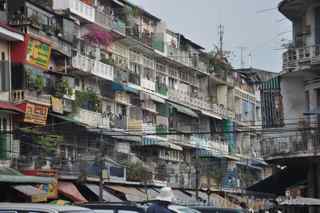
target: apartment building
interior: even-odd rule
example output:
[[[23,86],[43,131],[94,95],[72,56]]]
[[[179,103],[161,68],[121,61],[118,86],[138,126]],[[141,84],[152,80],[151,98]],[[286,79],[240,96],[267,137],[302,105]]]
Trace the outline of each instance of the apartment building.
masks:
[[[297,184],[295,189],[299,188],[300,196],[313,197],[319,197],[317,187],[318,181],[318,165],[317,160],[319,143],[318,126],[319,87],[317,74],[319,63],[319,53],[318,49],[319,39],[319,5],[317,1],[301,1],[297,0],[293,1],[283,0],[279,5],[280,12],[286,16],[293,24],[293,42],[289,44],[283,54],[283,68],[280,75],[264,83],[262,87],[263,117],[263,126],[267,129],[262,141],[262,152],[265,160],[274,165],[279,184],[273,189],[268,189],[264,188],[263,184],[268,184],[271,179],[266,180],[257,187],[266,191],[281,195],[285,195],[286,191],[290,192],[290,186]],[[297,195],[294,192],[292,196]],[[310,212],[314,212],[311,208]]]
[[[167,28],[166,24],[159,18],[125,0],[112,1],[94,0],[54,0],[50,1],[20,0],[9,0],[6,5],[6,24],[23,34],[23,40],[11,47],[11,89],[9,99],[23,114],[15,116],[14,122],[17,132],[11,137],[20,142],[19,151],[15,162],[20,170],[55,169],[61,178],[67,178],[75,180],[100,176],[97,156],[102,156],[108,181],[146,181],[141,178],[129,177],[128,164],[139,163],[152,175],[149,184],[161,184],[184,188],[217,188],[227,190],[238,190],[262,178],[265,164],[260,155],[259,139],[260,135],[255,130],[260,123],[261,111],[259,88],[254,82],[256,78],[251,72],[233,70],[222,54],[214,55],[209,53],[200,45],[181,34]],[[205,171],[221,168],[219,178]]]

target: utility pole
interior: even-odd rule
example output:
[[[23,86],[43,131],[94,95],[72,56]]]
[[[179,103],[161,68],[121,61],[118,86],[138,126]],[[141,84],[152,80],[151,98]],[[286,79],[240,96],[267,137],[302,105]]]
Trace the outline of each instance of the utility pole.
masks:
[[[104,182],[103,177],[104,164],[103,157],[103,129],[101,129],[100,132],[100,143],[99,148],[100,146],[98,153],[99,174],[99,201],[102,202],[103,202],[103,186]]]

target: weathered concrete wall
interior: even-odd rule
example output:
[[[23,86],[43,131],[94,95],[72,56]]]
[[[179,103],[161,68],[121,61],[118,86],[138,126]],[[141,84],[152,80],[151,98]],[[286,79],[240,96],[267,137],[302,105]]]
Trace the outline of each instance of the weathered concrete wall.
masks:
[[[305,94],[304,83],[304,79],[300,77],[285,77],[281,79],[281,94],[283,98],[283,102],[284,122],[285,124],[292,123],[294,120],[291,119],[303,118],[303,114],[305,109]]]

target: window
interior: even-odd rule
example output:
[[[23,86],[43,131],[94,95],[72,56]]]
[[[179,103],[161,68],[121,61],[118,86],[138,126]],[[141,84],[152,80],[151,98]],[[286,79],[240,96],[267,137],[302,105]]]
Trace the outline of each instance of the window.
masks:
[[[4,61],[6,60],[6,56],[5,52],[1,52],[1,60]]]

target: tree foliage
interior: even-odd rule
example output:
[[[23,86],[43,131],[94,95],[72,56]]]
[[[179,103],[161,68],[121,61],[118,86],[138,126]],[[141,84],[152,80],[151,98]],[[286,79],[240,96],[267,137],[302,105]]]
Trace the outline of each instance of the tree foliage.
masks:
[[[146,183],[152,180],[152,172],[151,172],[145,167],[144,166],[142,162],[134,162],[126,161],[122,163],[126,168],[127,170],[127,180],[129,181],[133,181],[142,182]]]

